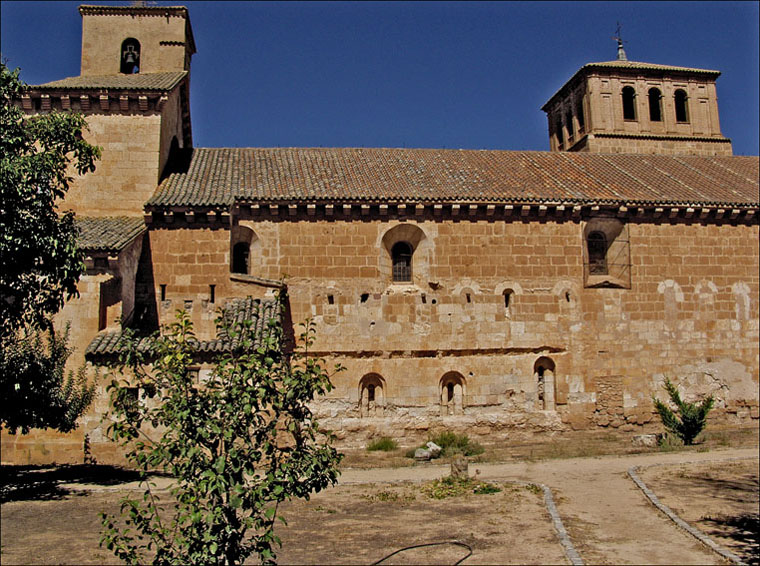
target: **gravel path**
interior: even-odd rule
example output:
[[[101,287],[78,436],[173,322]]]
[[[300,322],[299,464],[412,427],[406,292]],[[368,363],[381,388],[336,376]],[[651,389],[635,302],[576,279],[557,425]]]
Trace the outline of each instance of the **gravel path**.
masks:
[[[470,473],[480,470],[480,479],[508,479],[544,483],[553,491],[559,513],[576,548],[586,564],[722,564],[721,558],[698,542],[655,509],[627,475],[627,470],[633,466],[645,466],[653,464],[675,464],[686,461],[703,462],[757,456],[757,449],[730,449],[703,453],[666,453],[600,457],[499,464],[471,464]],[[450,469],[444,465],[420,465],[411,468],[357,470],[344,470],[340,483],[363,483],[430,480],[447,475]]]

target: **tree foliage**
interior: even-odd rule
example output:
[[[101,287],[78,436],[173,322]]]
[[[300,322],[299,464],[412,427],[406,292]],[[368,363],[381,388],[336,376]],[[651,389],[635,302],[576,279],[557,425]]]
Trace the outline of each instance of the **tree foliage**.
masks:
[[[0,267],[0,390],[3,398],[0,422],[14,432],[18,429],[25,433],[32,427],[45,428],[51,427],[65,432],[75,428],[77,419],[92,402],[94,388],[87,384],[83,369],[64,378],[64,365],[71,352],[67,345],[68,331],[62,336],[56,336],[50,319],[63,305],[64,299],[77,294],[76,284],[84,269],[83,257],[77,246],[77,232],[72,213],[58,214],[57,204],[65,195],[72,181],[71,170],[81,175],[92,170],[101,150],[81,139],[86,125],[82,114],[54,112],[25,117],[21,109],[14,104],[28,87],[19,79],[19,70],[11,71],[0,62]]]
[[[308,323],[302,336],[306,349],[290,361],[278,353],[283,330],[277,321],[269,321],[265,339],[257,338],[252,320],[231,324],[217,320],[234,348],[220,357],[208,379],[200,385],[190,370],[196,355],[192,323],[183,311],[154,343],[149,353],[152,366],[147,366],[144,355],[133,342],[126,348],[117,371],[133,373],[134,381],[114,380],[109,387],[115,421],[109,428],[109,436],[127,449],[127,458],[142,471],[146,487],[142,501],[125,499],[122,503],[122,521],[104,514],[101,543],[127,563],[184,564],[240,564],[253,552],[265,563],[275,562],[275,546],[281,543],[273,531],[280,501],[294,497],[303,498],[337,481],[339,456],[313,418],[307,404],[332,388],[322,361],[307,355],[315,329]],[[154,470],[173,477],[170,501],[162,504],[146,476]],[[142,398],[136,400],[133,386],[138,385]],[[146,432],[148,426],[161,433]]]
[[[3,405],[0,421],[12,435],[19,429],[25,434],[32,428],[53,428],[62,432],[68,432],[76,428],[76,421],[90,405],[94,397],[95,385],[87,381],[84,365],[77,371],[65,372],[65,364],[71,353],[68,343],[69,330],[68,326],[62,335],[34,331],[28,335],[20,335],[11,340],[6,340],[0,352],[0,393]]]
[[[714,405],[714,398],[711,394],[700,403],[688,403],[682,400],[677,388],[667,377],[663,386],[676,409],[674,413],[666,404],[653,397],[655,407],[665,427],[681,439],[685,445],[691,445],[699,434],[705,428],[707,415]]]
[[[77,232],[72,213],[58,214],[57,202],[64,197],[72,181],[71,170],[80,175],[93,170],[101,149],[87,143],[81,137],[86,124],[82,114],[67,112],[53,112],[25,117],[21,109],[12,103],[28,88],[19,78],[19,69],[12,71],[0,62],[0,266],[0,339],[12,336],[24,325],[34,328],[50,328],[49,320],[63,305],[64,299],[77,295],[76,283],[84,270],[83,256],[77,247]]]

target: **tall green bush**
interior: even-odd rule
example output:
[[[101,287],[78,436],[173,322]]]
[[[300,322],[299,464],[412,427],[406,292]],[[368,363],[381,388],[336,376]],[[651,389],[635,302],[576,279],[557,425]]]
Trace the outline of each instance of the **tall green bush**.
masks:
[[[663,386],[676,409],[674,413],[666,404],[653,397],[655,407],[666,429],[670,431],[681,439],[685,445],[692,445],[695,439],[705,427],[707,415],[714,405],[714,398],[711,394],[700,403],[688,403],[682,400],[677,388],[667,377]]]
[[[279,354],[282,331],[278,321],[268,321],[269,331],[264,340],[251,320],[226,327],[225,335],[234,348],[222,355],[206,383],[196,383],[190,370],[197,352],[191,321],[184,311],[152,347],[150,368],[134,343],[125,351],[119,370],[131,372],[148,399],[135,400],[131,383],[113,381],[109,386],[115,419],[108,434],[127,449],[127,458],[142,471],[146,488],[142,501],[122,500],[122,520],[103,514],[101,543],[129,564],[240,564],[253,553],[263,563],[273,563],[280,540],[273,532],[280,502],[294,497],[308,499],[311,494],[337,482],[339,455],[314,419],[307,404],[332,388],[322,361],[308,355],[315,327],[308,323],[302,338],[305,348],[291,361]],[[173,479],[167,504],[163,505],[147,478],[147,472],[160,471]],[[149,433],[144,429],[150,424],[155,432]]]

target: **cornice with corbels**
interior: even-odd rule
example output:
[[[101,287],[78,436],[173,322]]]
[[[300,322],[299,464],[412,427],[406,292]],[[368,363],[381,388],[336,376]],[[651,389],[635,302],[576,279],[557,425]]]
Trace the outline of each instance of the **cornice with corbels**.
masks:
[[[445,203],[393,202],[324,202],[320,203],[298,202],[239,202],[230,207],[200,207],[184,206],[162,207],[154,206],[146,207],[145,220],[147,224],[204,224],[227,225],[240,220],[258,219],[263,220],[386,220],[517,221],[572,221],[576,222],[596,217],[613,217],[624,221],[642,223],[707,223],[758,224],[758,205],[733,205],[715,204],[693,205],[644,203],[610,204],[588,202],[496,203],[451,202]]]

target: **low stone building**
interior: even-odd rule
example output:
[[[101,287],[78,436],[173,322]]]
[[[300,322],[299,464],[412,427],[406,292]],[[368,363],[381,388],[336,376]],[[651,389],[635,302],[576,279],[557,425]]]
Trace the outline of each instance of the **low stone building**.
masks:
[[[731,156],[731,142],[720,133],[714,71],[629,62],[621,51],[616,61],[586,65],[547,103],[551,152],[517,151],[353,148],[193,148],[189,112],[190,59],[196,49],[186,8],[83,6],[82,75],[34,87],[19,102],[29,113],[71,109],[84,112],[91,127],[90,141],[105,148],[97,170],[79,180],[63,205],[77,211],[89,270],[80,285],[81,297],[65,305],[56,322],[74,321],[77,356],[97,366],[113,356],[123,325],[150,331],[171,320],[180,307],[190,312],[200,341],[214,342],[218,309],[250,297],[269,302],[284,284],[287,289],[285,324],[292,335],[307,317],[318,323],[314,353],[347,369],[334,377],[334,391],[313,404],[320,421],[347,445],[359,445],[378,433],[417,440],[433,429],[448,428],[498,440],[517,433],[610,427],[636,431],[654,419],[652,399],[667,375],[679,381],[687,397],[716,394],[715,420],[756,426],[758,415],[758,157]],[[104,439],[106,399],[102,394],[78,431],[65,435],[36,431],[24,437],[2,434],[3,462],[81,461],[83,435],[87,434],[93,455],[102,461],[117,458]],[[199,380],[209,368],[199,356]]]

